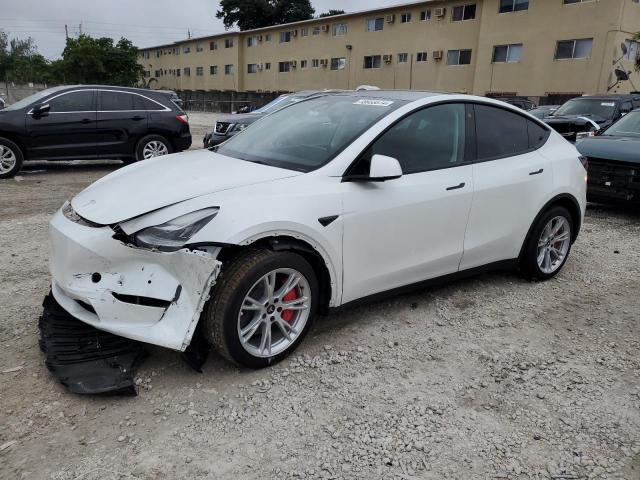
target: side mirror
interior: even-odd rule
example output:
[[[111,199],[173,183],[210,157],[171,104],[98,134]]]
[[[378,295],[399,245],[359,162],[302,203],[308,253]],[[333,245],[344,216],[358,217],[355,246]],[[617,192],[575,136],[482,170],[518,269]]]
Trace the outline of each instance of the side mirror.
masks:
[[[361,182],[384,182],[386,181],[400,178],[403,174],[401,166],[397,159],[384,155],[376,154],[371,157],[369,175],[349,175],[344,177],[342,181]]]
[[[50,105],[48,104],[36,104],[32,109],[32,115],[36,116],[40,116],[48,113],[50,109]]]

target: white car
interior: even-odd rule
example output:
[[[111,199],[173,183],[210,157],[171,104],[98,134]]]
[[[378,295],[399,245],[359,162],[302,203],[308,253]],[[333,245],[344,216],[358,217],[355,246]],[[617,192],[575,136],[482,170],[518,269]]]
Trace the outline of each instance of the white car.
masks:
[[[339,92],[301,101],[260,120],[213,151],[201,150],[153,159],[123,168],[95,182],[54,215],[50,223],[52,291],[57,302],[71,315],[95,327],[127,338],[184,351],[189,345],[199,321],[206,338],[225,358],[249,367],[260,368],[280,360],[296,348],[310,328],[315,314],[381,293],[492,268],[517,267],[527,276],[543,280],[555,276],[565,263],[585,213],[586,165],[575,148],[542,122],[519,109],[491,99],[455,94],[391,91]]]

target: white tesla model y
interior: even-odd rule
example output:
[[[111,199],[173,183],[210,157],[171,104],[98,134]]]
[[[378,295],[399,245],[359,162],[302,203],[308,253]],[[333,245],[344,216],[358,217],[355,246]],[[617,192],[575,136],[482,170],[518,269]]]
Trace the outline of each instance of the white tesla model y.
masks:
[[[332,93],[293,104],[262,119],[217,148],[161,157],[125,167],[94,183],[62,207],[50,221],[52,294],[63,309],[84,323],[124,337],[178,350],[186,350],[199,323],[205,337],[225,358],[250,367],[264,367],[291,354],[309,330],[316,313],[385,292],[496,267],[516,266],[527,277],[545,280],[557,274],[567,260],[585,214],[586,165],[574,147],[539,120],[505,103],[473,96],[423,92],[361,91]]]

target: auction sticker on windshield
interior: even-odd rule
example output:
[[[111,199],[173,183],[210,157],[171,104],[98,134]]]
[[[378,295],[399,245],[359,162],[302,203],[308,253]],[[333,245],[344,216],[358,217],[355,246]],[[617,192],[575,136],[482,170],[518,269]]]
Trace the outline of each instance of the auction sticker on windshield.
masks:
[[[354,105],[359,105],[378,106],[387,107],[393,104],[395,102],[386,100],[368,99],[361,99],[355,102],[354,101]]]
[[[611,107],[615,106],[615,103],[613,102],[603,102],[602,101],[601,106]]]

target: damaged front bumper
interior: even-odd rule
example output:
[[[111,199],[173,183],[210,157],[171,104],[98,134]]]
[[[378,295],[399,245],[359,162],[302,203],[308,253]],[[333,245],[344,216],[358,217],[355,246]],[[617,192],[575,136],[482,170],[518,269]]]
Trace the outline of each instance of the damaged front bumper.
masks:
[[[94,327],[123,337],[184,352],[189,345],[212,286],[220,273],[221,263],[216,259],[219,249],[205,251],[184,249],[176,252],[159,252],[127,245],[114,238],[114,231],[108,226],[97,227],[75,222],[65,217],[60,209],[50,221],[52,293],[61,307],[74,317]]]

